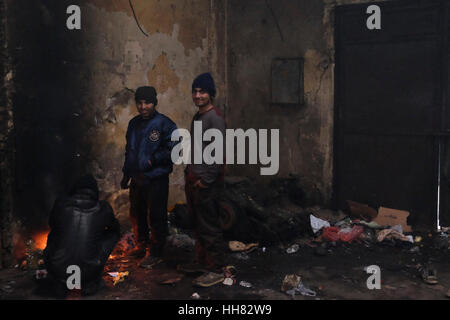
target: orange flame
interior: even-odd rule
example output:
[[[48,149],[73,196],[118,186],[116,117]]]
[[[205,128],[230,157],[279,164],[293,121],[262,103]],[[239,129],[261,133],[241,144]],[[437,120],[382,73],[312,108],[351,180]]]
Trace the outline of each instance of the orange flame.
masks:
[[[32,237],[35,242],[36,246],[36,249],[43,250],[44,250],[47,244],[47,240],[49,232],[50,231],[42,231],[44,232],[40,232],[33,235]]]

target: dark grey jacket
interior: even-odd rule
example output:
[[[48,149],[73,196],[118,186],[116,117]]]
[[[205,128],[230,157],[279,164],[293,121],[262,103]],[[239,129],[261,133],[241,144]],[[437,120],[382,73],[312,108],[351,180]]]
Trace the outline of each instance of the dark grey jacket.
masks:
[[[225,144],[226,124],[224,118],[220,112],[215,107],[204,114],[197,113],[194,117],[191,124],[191,164],[187,168],[188,175],[201,180],[202,184],[209,186],[220,180],[223,180],[225,164],[205,164],[206,163],[198,164],[194,164],[195,140],[196,138],[194,130],[194,122],[199,120],[202,124],[202,137],[206,130],[214,128],[219,130],[223,136],[223,142],[224,148],[223,152],[224,158],[224,163],[225,163]],[[206,141],[208,142],[202,142],[202,154],[206,146],[212,142]]]

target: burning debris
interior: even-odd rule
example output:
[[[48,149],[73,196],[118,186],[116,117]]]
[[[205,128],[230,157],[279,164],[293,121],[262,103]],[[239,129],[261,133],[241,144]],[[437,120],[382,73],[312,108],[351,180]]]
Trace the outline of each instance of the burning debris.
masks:
[[[19,243],[16,245],[17,251],[22,251],[15,254],[19,257],[19,263],[15,266],[22,270],[39,269],[44,268],[43,252],[46,246],[48,237],[49,231],[45,231],[33,234],[30,238],[24,241],[24,248],[23,243]]]
[[[133,249],[136,245],[136,243],[135,238],[133,233],[125,233],[116,245],[114,249],[109,258],[109,260],[114,260],[121,259],[127,257],[127,252],[128,252]]]

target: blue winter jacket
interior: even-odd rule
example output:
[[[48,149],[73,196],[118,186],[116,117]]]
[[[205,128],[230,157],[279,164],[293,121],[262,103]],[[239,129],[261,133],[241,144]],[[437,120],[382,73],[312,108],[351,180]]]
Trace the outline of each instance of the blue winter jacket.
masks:
[[[125,160],[123,170],[124,175],[131,177],[141,177],[145,176],[146,183],[151,179],[170,174],[173,170],[173,163],[171,159],[172,148],[178,143],[170,141],[172,134],[177,128],[176,124],[167,117],[156,111],[151,119],[143,119],[140,115],[135,117],[129,123],[126,135],[126,143]],[[150,159],[151,165],[148,163]]]

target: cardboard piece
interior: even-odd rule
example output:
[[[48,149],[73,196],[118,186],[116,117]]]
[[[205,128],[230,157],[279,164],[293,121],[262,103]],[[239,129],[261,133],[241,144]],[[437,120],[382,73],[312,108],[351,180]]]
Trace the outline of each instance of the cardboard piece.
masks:
[[[390,226],[401,225],[404,233],[412,232],[412,228],[407,223],[407,217],[411,214],[407,211],[393,209],[382,207],[380,207],[378,211],[378,215],[373,221],[377,223],[382,226]]]
[[[370,222],[371,221],[378,215],[377,210],[371,207],[366,204],[364,204],[349,200],[347,200],[348,208],[349,206],[350,215],[355,218],[358,218],[363,219]]]
[[[254,250],[252,249],[256,249],[259,245],[259,243],[255,243],[245,244],[241,242],[237,241],[230,241],[229,243],[229,247],[231,251],[236,252],[249,252]]]

